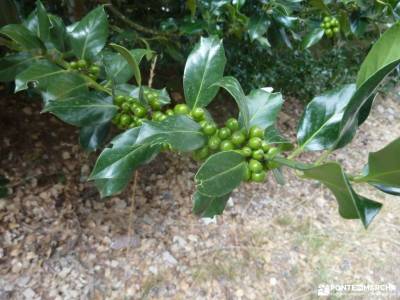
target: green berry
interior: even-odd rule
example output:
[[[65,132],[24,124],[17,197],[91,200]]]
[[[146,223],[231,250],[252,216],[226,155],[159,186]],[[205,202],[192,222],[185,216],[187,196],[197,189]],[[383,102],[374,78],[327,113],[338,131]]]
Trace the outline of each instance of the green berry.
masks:
[[[87,63],[86,60],[82,59],[81,59],[77,61],[77,66],[80,68],[85,68],[87,67]]]
[[[211,123],[207,123],[207,125],[206,123],[202,129],[205,135],[210,136],[214,134],[216,132],[217,128],[215,124]]]
[[[334,27],[333,30],[334,33],[339,33],[340,30],[339,27]]]
[[[331,37],[333,35],[333,31],[331,29],[327,29],[326,28],[325,33],[328,37]]]
[[[262,140],[258,137],[254,137],[250,139],[248,143],[249,147],[254,150],[260,149],[262,144]]]
[[[226,122],[225,124],[227,128],[228,128],[232,131],[235,131],[239,129],[239,125],[238,121],[234,118],[229,118]]]
[[[204,128],[204,126],[208,124],[207,120],[203,120],[199,122],[200,127],[203,128]]]
[[[156,99],[153,99],[149,100],[150,107],[155,111],[157,111],[161,109],[161,103]]]
[[[165,115],[161,112],[159,111],[157,111],[152,114],[152,119],[155,121],[160,121],[160,118],[163,118],[161,117]]]
[[[117,113],[113,118],[112,121],[114,124],[118,124],[120,119],[121,114]]]
[[[165,112],[166,115],[169,116],[173,116],[174,115],[174,111],[171,109],[167,109]]]
[[[250,128],[250,138],[256,137],[261,138],[265,137],[264,136],[264,131],[260,128],[256,126],[254,126]]]
[[[222,151],[226,151],[233,150],[234,148],[234,146],[231,141],[227,140],[223,140],[220,145],[220,150]]]
[[[134,114],[138,117],[142,118],[142,117],[146,116],[147,112],[146,108],[141,105],[138,104],[136,108],[134,110]]]
[[[253,153],[252,149],[246,146],[244,147],[240,150],[240,154],[245,157],[248,157],[252,156],[252,151]]]
[[[204,120],[205,118],[205,112],[203,108],[198,107],[194,109],[191,113],[192,116],[194,120],[199,121],[197,122]]]
[[[209,148],[206,146],[202,148],[195,151],[193,157],[197,160],[203,160],[207,158],[209,154]]]
[[[129,125],[131,122],[131,117],[127,114],[122,114],[120,118],[119,123],[121,126],[125,127],[129,126]]]
[[[231,137],[231,141],[234,145],[238,146],[243,144],[245,142],[246,138],[245,134],[243,132],[237,131],[233,133]]]
[[[271,170],[279,167],[280,166],[279,163],[278,163],[274,161],[268,161],[267,164],[266,163],[268,169]]]
[[[89,68],[89,72],[95,75],[99,75],[100,71],[100,68],[98,66],[94,65]]]
[[[324,17],[323,21],[327,23],[331,21],[331,18],[329,16],[325,16],[327,17]]]
[[[231,130],[229,128],[225,127],[221,128],[218,132],[218,136],[223,140],[224,140],[231,136]]]
[[[138,118],[137,122],[136,120],[137,126],[139,126],[143,125],[143,120],[146,120],[143,118]]]
[[[255,182],[259,182],[259,183],[264,181],[266,177],[266,172],[263,170],[259,172],[253,172],[251,175],[251,180]]]
[[[253,158],[259,161],[263,160],[264,156],[264,154],[263,150],[259,149],[258,150],[254,150],[252,153],[252,158]]]
[[[127,102],[123,102],[125,103],[122,103],[121,107],[124,112],[129,112],[131,109],[131,105]]]
[[[268,151],[271,147],[266,141],[262,141],[262,142],[261,146],[263,151],[267,153]]]
[[[70,68],[73,69],[77,69],[78,67],[77,62],[75,61],[73,61],[69,63]]]
[[[262,171],[263,169],[263,165],[257,160],[251,159],[249,162],[249,169],[253,172],[257,172],[255,173]]]
[[[185,104],[177,104],[174,108],[174,110],[175,114],[180,115],[182,115],[189,114],[190,110],[189,107]]]
[[[121,95],[117,95],[119,96],[116,96],[114,100],[115,104],[118,104],[116,105],[121,106],[122,104],[123,103],[124,103],[126,99],[125,96]]]
[[[212,150],[217,150],[219,148],[221,141],[219,137],[215,135],[213,136],[211,136],[208,141],[208,147]]]
[[[133,101],[129,103],[131,111],[134,113],[135,109],[139,106],[139,103],[135,101]]]

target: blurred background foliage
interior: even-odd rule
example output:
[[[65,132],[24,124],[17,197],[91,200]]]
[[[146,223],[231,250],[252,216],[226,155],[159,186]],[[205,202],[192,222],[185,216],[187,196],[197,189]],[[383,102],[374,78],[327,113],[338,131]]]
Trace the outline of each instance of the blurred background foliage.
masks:
[[[201,35],[216,35],[223,38],[228,59],[227,72],[240,80],[246,92],[255,87],[271,86],[287,95],[291,95],[304,101],[308,101],[315,95],[328,88],[354,81],[357,69],[374,40],[388,27],[400,18],[400,0],[394,0],[267,0],[151,0],[145,1],[111,0],[44,0],[43,2],[49,11],[62,17],[67,24],[75,22],[97,5],[104,4],[109,14],[112,33],[112,40],[129,48],[141,47],[150,48],[158,52],[157,79],[172,88],[179,89],[184,62],[191,48]],[[35,7],[35,0],[2,0],[0,4],[0,19],[1,25],[18,22],[22,17],[26,17]],[[326,17],[338,19],[338,33],[328,36],[321,24]]]

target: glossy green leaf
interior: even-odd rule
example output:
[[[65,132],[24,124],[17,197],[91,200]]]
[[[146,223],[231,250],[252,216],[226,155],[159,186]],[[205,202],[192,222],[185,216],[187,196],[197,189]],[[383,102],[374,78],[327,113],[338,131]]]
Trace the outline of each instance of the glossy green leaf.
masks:
[[[197,191],[203,195],[211,197],[219,197],[227,194],[234,190],[238,186],[239,186],[245,175],[246,169],[246,161],[241,155],[234,151],[226,151],[222,152],[219,152],[209,157],[200,168],[196,174],[195,179],[197,186]]]
[[[251,17],[249,23],[248,27],[248,31],[251,41],[253,41],[263,36],[267,31],[270,24],[270,22],[267,17],[263,16],[259,16],[257,17]]]
[[[76,73],[72,72],[66,72],[68,73],[63,73],[54,80],[50,80],[42,90],[42,98],[45,104],[52,100],[54,100],[83,95],[88,91],[88,82],[81,76]]]
[[[237,79],[231,76],[224,77],[214,84],[223,88],[229,92],[236,102],[239,108],[240,115],[239,120],[241,126],[247,130],[249,129],[250,119],[250,115],[249,108],[247,103],[247,99],[240,84]]]
[[[302,48],[305,49],[306,49],[316,44],[323,38],[324,34],[324,29],[320,28],[315,28],[304,37],[302,41]]]
[[[125,83],[130,79],[131,79],[134,74],[134,69],[129,65],[127,60],[119,53],[110,52],[106,52],[103,56],[103,60],[106,68],[106,72],[109,77],[113,79],[115,84]],[[136,49],[129,51],[134,58],[138,65],[139,65],[142,59],[149,51],[146,49]]]
[[[388,194],[396,196],[400,196],[400,188],[396,187],[392,187],[384,185],[378,184],[372,184],[374,187],[383,192]]]
[[[68,73],[70,71],[65,70],[58,66],[49,62],[49,61],[42,60],[30,65],[27,69],[18,74],[15,79],[15,92],[27,89],[29,83],[34,83],[36,88],[44,89],[53,81],[57,80],[60,75]]]
[[[391,73],[400,62],[400,23],[397,23],[387,30],[374,45],[361,66],[357,79],[357,90],[348,104],[343,115],[340,126],[340,134],[334,148],[339,148],[344,146],[351,141],[358,126],[361,111],[364,115],[362,119],[366,119],[365,113],[369,111],[371,98],[376,93],[377,89],[387,75]]]
[[[0,59],[0,81],[13,81],[18,73],[25,69],[32,63],[38,60],[40,56],[33,56],[29,53],[25,52],[17,52],[19,53],[12,54],[5,56]]]
[[[339,164],[335,163],[329,163],[312,168],[304,170],[304,177],[318,180],[331,190],[338,202],[340,215],[346,219],[360,219],[366,229],[381,208],[382,204],[366,198],[355,193],[346,175]]]
[[[22,25],[18,24],[10,24],[5,26],[0,29],[0,34],[4,35],[19,45],[22,49],[26,50],[43,49],[44,47],[41,41],[33,34],[26,28]]]
[[[49,14],[48,16],[50,21],[51,26],[50,29],[48,42],[46,43],[46,47],[49,48],[55,48],[63,53],[66,49],[67,51],[66,38],[66,28],[63,21],[60,17],[53,15]]]
[[[98,124],[91,126],[82,127],[80,130],[79,135],[79,142],[83,149],[87,151],[93,151],[99,149],[105,141],[109,132],[110,128],[110,122],[105,122],[107,123]]]
[[[44,108],[43,112],[50,112],[65,122],[72,125],[81,127],[104,123],[108,121],[116,114],[118,107],[112,104],[110,100],[101,95],[93,93],[88,93],[77,96],[75,96],[54,101],[50,101]]]
[[[139,62],[135,56],[134,54],[124,47],[116,44],[111,43],[110,46],[114,49],[126,60],[128,64],[131,68],[135,77],[137,83],[140,87],[142,81],[141,74],[139,66]]]
[[[108,24],[107,17],[104,10],[104,6],[100,6],[93,10],[88,14],[74,26],[73,30],[69,34],[70,40],[73,52],[77,57],[90,60],[96,60],[96,55],[102,50],[105,45],[108,35]]]
[[[200,42],[194,47],[187,60],[184,71],[183,84],[186,103],[192,108],[199,107],[204,107],[208,105],[216,95],[218,91],[218,86],[213,86],[213,84],[222,78],[226,62],[226,59],[222,42],[223,41],[213,37],[201,38]]]
[[[290,150],[288,149],[294,148],[293,147],[292,143],[279,132],[275,125],[270,125],[272,126],[267,127],[264,132],[264,140],[269,144],[281,145],[285,149]]]
[[[181,115],[170,117],[161,122],[155,122],[151,121],[145,122],[142,126],[136,143],[144,143],[159,144],[166,143],[171,145],[173,149],[180,151],[186,152],[195,150],[203,146],[205,142],[205,139],[201,131],[200,125],[187,116]]]
[[[378,184],[395,188],[400,188],[400,139],[397,139],[382,149],[376,152],[370,153],[368,159],[368,163],[366,167],[366,174],[361,178],[357,179],[357,181],[366,182],[373,184]]]
[[[261,89],[257,89],[252,91],[247,97],[246,104],[248,108],[249,116],[249,127],[256,126],[265,129],[275,124],[277,117],[283,103],[282,95],[279,93],[270,93],[265,91]]]
[[[201,217],[212,218],[217,215],[221,215],[225,208],[226,204],[230,197],[230,193],[219,197],[212,197],[206,196],[198,192],[193,195],[193,212]]]
[[[297,133],[297,137],[300,147],[305,150],[312,151],[327,149],[333,147],[337,141],[339,134],[340,123],[343,117],[343,112],[350,101],[355,91],[355,84],[349,84],[327,92],[314,98],[307,106],[301,120]]]
[[[145,164],[152,160],[160,151],[160,145],[140,144],[134,144],[130,146],[106,148],[100,155],[90,176],[89,180],[95,180],[96,187],[99,187],[102,197],[112,195],[120,192],[126,187],[130,180],[134,171],[141,165]]]
[[[41,1],[38,0],[36,3],[36,9],[38,20],[37,32],[37,36],[44,42],[48,40],[49,39],[50,27],[50,21],[48,16],[46,10]]]

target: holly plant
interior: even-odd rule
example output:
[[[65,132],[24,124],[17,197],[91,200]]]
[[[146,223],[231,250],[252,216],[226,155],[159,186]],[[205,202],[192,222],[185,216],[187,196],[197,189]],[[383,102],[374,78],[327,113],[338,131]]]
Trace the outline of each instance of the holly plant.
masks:
[[[344,147],[353,139],[357,129],[367,118],[380,85],[384,79],[400,62],[400,22],[389,28],[373,46],[360,68],[356,83],[342,86],[314,98],[306,107],[298,128],[296,146],[288,141],[276,128],[277,117],[283,103],[282,95],[265,88],[255,89],[246,95],[238,81],[233,76],[223,76],[226,60],[222,40],[212,36],[200,39],[188,57],[184,70],[183,85],[185,102],[173,105],[166,89],[154,89],[143,84],[140,63],[143,58],[150,59],[154,55],[149,49],[128,49],[116,44],[107,44],[108,32],[107,18],[103,6],[96,8],[78,22],[68,26],[57,16],[48,13],[39,0],[36,9],[23,24],[11,24],[1,28],[1,42],[12,51],[1,59],[0,79],[4,81],[15,80],[15,92],[31,88],[42,95],[44,106],[43,112],[50,112],[66,123],[80,127],[80,142],[87,149],[97,149],[107,136],[108,129],[115,124],[121,131],[100,154],[90,176],[103,197],[120,193],[129,183],[137,168],[153,160],[160,152],[169,151],[192,155],[201,165],[195,177],[196,190],[193,196],[194,212],[203,217],[212,217],[222,212],[233,190],[246,181],[262,183],[270,172],[283,184],[281,169],[287,167],[294,169],[301,178],[318,180],[336,196],[340,215],[347,219],[360,219],[366,228],[380,209],[382,204],[357,194],[351,184],[367,183],[387,193],[400,195],[400,138],[394,141],[379,151],[369,154],[368,165],[358,174],[348,174],[338,162],[326,160],[331,151]],[[215,123],[207,108],[221,89],[226,90],[239,107],[239,116],[227,118],[223,125]],[[326,150],[314,163],[304,163],[295,159],[303,152]]]

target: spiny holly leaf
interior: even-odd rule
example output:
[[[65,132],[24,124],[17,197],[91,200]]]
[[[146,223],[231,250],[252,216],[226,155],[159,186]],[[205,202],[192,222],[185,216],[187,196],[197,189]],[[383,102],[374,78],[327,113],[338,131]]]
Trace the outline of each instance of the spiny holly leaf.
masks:
[[[108,34],[108,24],[107,17],[104,10],[104,6],[100,6],[92,11],[76,24],[74,25],[73,30],[69,32],[69,36],[73,52],[77,57],[90,60],[96,60],[96,56],[103,48],[107,40]]]
[[[131,179],[133,173],[139,166],[147,163],[153,159],[160,151],[160,145],[142,144],[133,144],[130,146],[107,148],[101,153],[90,176],[89,180],[95,180],[97,185],[100,189],[102,197],[118,193],[124,189]]]
[[[368,163],[365,169],[367,173],[362,177],[356,181],[367,182],[373,184],[377,184],[394,188],[400,188],[400,138],[395,140],[381,150],[369,154]]]
[[[357,90],[346,107],[340,125],[340,134],[334,148],[341,148],[351,141],[359,124],[360,112],[367,113],[370,111],[364,107],[370,107],[373,100],[373,96],[379,86],[387,75],[393,71],[400,62],[400,22],[399,22],[386,31],[374,45],[361,66],[357,79]],[[365,120],[365,115],[361,117]]]
[[[102,95],[99,95],[95,93],[87,93],[82,95],[51,101],[45,106],[43,112],[50,112],[65,122],[72,125],[81,127],[86,126],[90,126],[107,122],[116,114],[118,107],[112,104],[111,98],[107,98]]]
[[[205,139],[201,131],[200,125],[187,116],[182,115],[178,116],[173,116],[168,118],[161,122],[152,122],[154,121],[145,122],[141,127],[139,135],[137,139],[137,143],[144,143],[159,144],[166,143],[171,145],[175,150],[187,152],[195,150],[203,146],[205,142]]]
[[[234,190],[238,186],[239,186],[245,175],[246,169],[246,161],[241,155],[234,151],[223,151],[215,154],[209,157],[199,169],[195,177],[197,185],[197,191],[203,195],[210,197],[219,197],[227,194]]]
[[[356,194],[352,187],[346,175],[339,164],[335,163],[328,163],[323,165],[317,166],[310,169],[303,170],[305,177],[318,180],[331,190],[338,202],[340,215],[346,219],[360,219],[366,229],[381,208],[382,204]]]
[[[239,108],[240,115],[239,116],[239,121],[242,127],[248,131],[250,126],[249,127],[250,121],[250,114],[248,105],[246,97],[240,84],[237,79],[231,76],[225,76],[217,82],[213,84],[219,86],[220,86],[229,92],[236,102]]]
[[[282,95],[279,93],[270,93],[265,91],[261,89],[251,91],[247,98],[246,104],[249,112],[249,127],[256,126],[262,129],[265,129],[275,124],[277,117],[283,103]]]
[[[193,212],[201,217],[212,218],[217,215],[222,214],[224,210],[231,193],[218,197],[212,197],[206,196],[198,192],[193,195]]]
[[[127,60],[119,53],[111,52],[105,52],[103,56],[103,60],[106,68],[106,72],[109,77],[113,79],[114,83],[117,84],[125,83],[133,77],[134,73],[134,69],[129,65]],[[150,50],[144,49],[135,49],[129,51],[134,58],[138,65],[139,65],[142,59]]]
[[[50,21],[51,26],[50,29],[48,43],[47,41],[46,46],[47,48],[51,48],[53,47],[62,52],[63,52],[67,49],[66,42],[66,29],[65,25],[63,21],[60,17],[53,15],[49,14],[48,16]]]
[[[103,123],[90,126],[86,126],[81,128],[79,134],[79,142],[83,149],[87,151],[93,151],[99,149],[100,147],[104,142],[109,132],[111,126],[110,122],[107,122]]]
[[[324,34],[324,29],[320,28],[315,28],[305,36],[302,41],[302,49],[306,49],[316,44],[323,38]]]
[[[60,78],[59,76],[70,71],[65,70],[60,67],[45,60],[41,60],[32,64],[25,70],[18,74],[15,79],[15,92],[27,89],[28,88],[28,84],[32,82],[36,83],[35,87],[43,91],[51,82],[56,81]]]
[[[0,59],[0,81],[13,81],[18,73],[25,69],[32,63],[38,60],[40,56],[33,56],[27,52],[17,52],[19,53],[12,54],[5,56]]]
[[[222,41],[213,36],[208,38],[201,38],[200,42],[194,47],[187,60],[184,72],[183,83],[185,98],[187,103],[191,108],[200,107],[204,107],[208,105],[216,95],[218,91],[218,86],[211,86],[216,82],[222,78],[226,62],[226,59],[223,46]]]
[[[4,35],[18,44],[21,48],[25,50],[44,49],[42,42],[33,34],[26,28],[20,24],[10,24],[5,26],[0,29],[0,34]]]
[[[297,137],[300,147],[309,151],[316,151],[330,148],[336,144],[338,138],[340,123],[342,119],[344,109],[348,104],[355,91],[355,84],[348,84],[325,93],[316,97],[308,104],[302,117],[300,123],[297,133]]]

